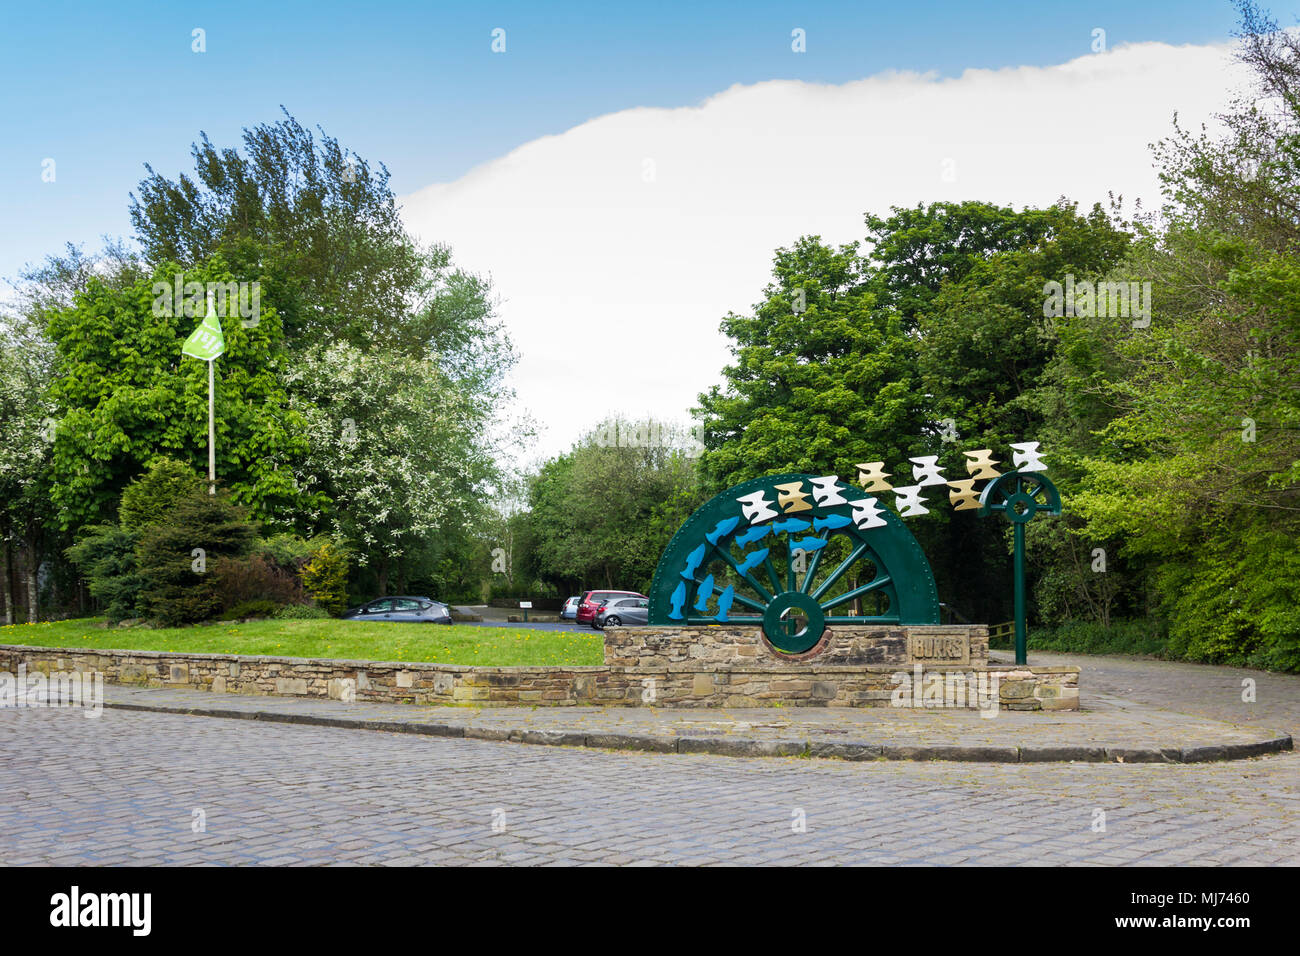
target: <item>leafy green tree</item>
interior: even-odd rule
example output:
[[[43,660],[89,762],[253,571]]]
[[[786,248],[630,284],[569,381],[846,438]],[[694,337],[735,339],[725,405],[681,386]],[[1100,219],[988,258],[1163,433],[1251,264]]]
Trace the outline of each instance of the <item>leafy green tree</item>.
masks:
[[[199,321],[169,306],[159,307],[154,281],[171,286],[175,266],[122,289],[113,289],[92,278],[73,306],[49,316],[49,333],[57,349],[58,373],[50,392],[57,420],[50,494],[64,529],[102,521],[113,514],[127,482],[160,454],[194,464],[207,463],[207,368],[204,362],[181,355],[181,346]],[[264,304],[257,319],[227,319],[222,322],[227,351],[218,361],[216,401],[218,479],[228,486],[235,501],[250,506],[261,520],[288,525],[296,518],[295,509],[306,506],[293,479],[291,463],[305,451],[301,419],[291,410],[277,369],[283,336],[275,309]],[[184,279],[201,283],[237,281],[218,258],[204,268],[187,270]]]
[[[492,442],[485,433],[491,426],[484,409],[462,391],[432,361],[367,353],[341,342],[327,348],[309,350],[296,359],[297,391],[291,406],[302,418],[310,448],[298,466],[297,481],[302,487],[321,492],[328,504],[321,509],[312,532],[328,533],[348,543],[359,563],[376,568],[379,593],[387,593],[389,574],[420,555],[481,511],[483,485],[495,473]]]
[[[702,395],[696,413],[703,425],[705,449],[699,463],[707,489],[713,492],[760,475],[780,471],[854,476],[856,463],[874,460],[899,461],[921,431],[925,413],[915,374],[916,343],[897,314],[877,306],[876,296],[867,286],[867,267],[853,243],[833,250],[812,236],[776,253],[772,281],[752,316],[727,315],[721,330],[732,340],[733,362],[723,370],[725,384]]]
[[[645,590],[649,585],[661,554],[680,524],[672,522],[679,514],[684,518],[702,500],[684,438],[655,424],[639,429],[641,435],[664,436],[638,444],[620,443],[619,434],[638,433],[631,423],[610,421],[583,438],[571,452],[545,463],[530,484],[529,553],[538,577],[568,594],[591,586]]]

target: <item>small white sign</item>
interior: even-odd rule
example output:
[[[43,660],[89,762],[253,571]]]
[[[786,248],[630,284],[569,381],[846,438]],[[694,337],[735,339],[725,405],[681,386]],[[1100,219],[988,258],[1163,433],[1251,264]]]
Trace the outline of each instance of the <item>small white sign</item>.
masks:
[[[531,609],[533,605],[531,601],[521,601],[518,606],[522,609]]]

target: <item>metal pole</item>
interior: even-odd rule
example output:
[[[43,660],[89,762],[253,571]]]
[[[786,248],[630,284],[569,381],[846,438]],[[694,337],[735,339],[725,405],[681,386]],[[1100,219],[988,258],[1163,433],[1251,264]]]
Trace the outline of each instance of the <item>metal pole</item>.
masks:
[[[214,360],[209,360],[209,443],[209,469],[210,495],[215,495],[215,441],[214,406]]]
[[[1024,523],[1014,522],[1014,563],[1015,585],[1014,605],[1015,627],[1015,661],[1018,666],[1027,664],[1026,655],[1027,633],[1025,612],[1024,553],[1025,548],[1024,531]]]

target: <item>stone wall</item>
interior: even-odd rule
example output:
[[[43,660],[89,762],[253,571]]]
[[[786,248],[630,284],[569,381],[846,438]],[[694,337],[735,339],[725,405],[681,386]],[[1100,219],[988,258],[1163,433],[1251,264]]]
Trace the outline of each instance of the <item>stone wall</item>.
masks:
[[[653,626],[609,628],[605,631],[605,664],[616,666],[664,667],[679,664],[732,664],[763,668],[778,668],[805,663],[833,665],[954,665],[982,667],[988,663],[988,629],[986,625],[920,626],[839,626],[827,628],[819,644],[804,654],[790,655],[773,648],[757,625]]]
[[[112,650],[63,649],[0,645],[0,671],[16,674],[21,664],[30,672],[97,671],[110,683],[207,690],[218,693],[261,694],[364,701],[433,704],[587,706],[592,705],[698,707],[803,706],[888,707],[897,695],[906,707],[980,706],[976,692],[995,689],[1003,710],[1075,710],[1079,706],[1078,667],[992,667],[794,664],[785,667],[687,662],[658,667],[595,666],[587,667],[474,667],[424,663],[397,663]],[[895,675],[906,674],[905,685]]]

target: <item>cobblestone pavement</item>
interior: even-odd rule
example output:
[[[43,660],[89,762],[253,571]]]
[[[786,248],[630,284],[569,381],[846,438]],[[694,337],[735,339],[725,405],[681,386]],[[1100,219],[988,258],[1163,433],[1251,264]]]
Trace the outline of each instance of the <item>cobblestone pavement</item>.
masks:
[[[623,707],[439,707],[213,693],[189,689],[131,687],[106,685],[105,698],[111,706],[191,712],[204,716],[259,716],[265,719],[324,720],[389,729],[422,728],[422,732],[490,739],[666,751],[730,753],[745,756],[804,753],[866,759],[884,756],[896,759],[938,758],[1011,761],[1041,759],[1199,760],[1256,755],[1258,743],[1278,740],[1282,732],[1257,722],[1245,727],[1195,715],[1181,714],[1103,694],[1087,693],[1083,712],[990,712],[987,718],[975,709],[845,708],[798,707],[737,709]]]
[[[0,864],[280,863],[285,864],[888,864],[1299,864],[1300,860],[1300,757],[1293,753],[1214,764],[988,764],[824,761],[793,758],[740,759],[697,754],[665,755],[550,747],[109,709],[97,720],[69,710],[0,710]],[[1169,692],[1185,710],[1216,719],[1232,716],[1220,697],[1244,672],[1158,664],[1146,678],[1152,663],[1069,658],[1096,670],[1099,690],[1133,681],[1150,702]],[[1293,679],[1264,675],[1252,719],[1294,730]]]

